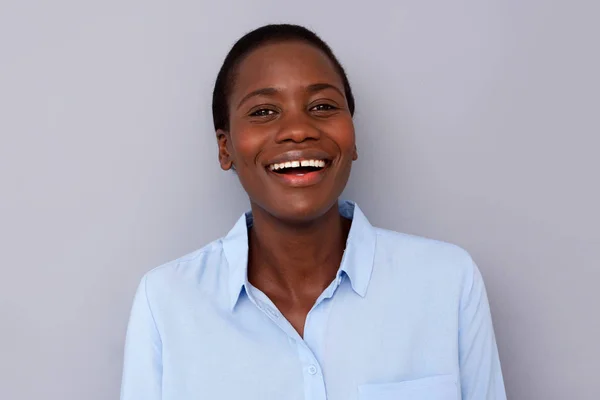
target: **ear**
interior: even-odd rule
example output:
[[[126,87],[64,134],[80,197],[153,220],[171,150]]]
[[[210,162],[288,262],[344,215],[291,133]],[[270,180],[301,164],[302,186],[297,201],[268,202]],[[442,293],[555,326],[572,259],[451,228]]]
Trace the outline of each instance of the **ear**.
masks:
[[[354,161],[358,159],[358,154],[356,145],[355,144],[353,151],[352,160]]]
[[[231,169],[233,166],[233,161],[230,153],[228,148],[230,140],[229,132],[225,131],[221,129],[217,129],[216,133],[218,144],[218,157],[221,168],[226,171]]]

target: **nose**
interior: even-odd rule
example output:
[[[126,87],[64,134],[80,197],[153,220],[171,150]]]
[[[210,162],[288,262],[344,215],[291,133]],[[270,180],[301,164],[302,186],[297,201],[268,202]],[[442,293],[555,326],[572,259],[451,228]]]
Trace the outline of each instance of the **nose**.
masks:
[[[295,114],[287,115],[285,118],[281,119],[281,125],[275,139],[279,143],[289,141],[300,143],[307,140],[319,140],[321,133],[317,126],[312,123],[311,118],[303,113],[293,113]]]

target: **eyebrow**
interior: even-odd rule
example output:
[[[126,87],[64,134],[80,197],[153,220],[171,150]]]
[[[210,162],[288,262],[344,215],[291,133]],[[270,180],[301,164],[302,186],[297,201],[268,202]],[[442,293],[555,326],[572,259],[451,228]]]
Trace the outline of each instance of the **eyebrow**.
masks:
[[[327,83],[317,83],[315,84],[310,85],[307,87],[307,91],[314,93],[315,92],[321,91],[327,89],[332,89],[339,93],[341,96],[345,97],[344,93],[337,86]]]
[[[262,88],[253,91],[244,96],[238,104],[238,109],[241,107],[244,102],[253,97],[261,95],[271,95],[275,94],[279,91],[278,90],[274,88]]]
[[[276,94],[280,90],[270,87],[255,90],[251,92],[244,96],[238,104],[238,110],[244,102],[253,97],[263,95],[272,95]],[[340,89],[334,85],[327,83],[318,83],[309,85],[306,89],[307,91],[312,93],[321,91],[327,89],[332,89],[339,93],[341,96],[345,97],[344,93]]]

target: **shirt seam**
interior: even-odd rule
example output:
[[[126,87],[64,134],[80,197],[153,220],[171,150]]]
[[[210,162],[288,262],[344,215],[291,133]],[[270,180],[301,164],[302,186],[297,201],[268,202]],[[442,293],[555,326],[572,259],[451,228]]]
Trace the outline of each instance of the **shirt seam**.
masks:
[[[161,265],[155,267],[147,271],[146,275],[151,274],[155,271],[157,271],[165,268],[176,267],[180,266],[181,264],[193,261],[205,253],[210,253],[215,249],[212,249],[213,245],[212,244],[208,246],[212,248],[201,249],[195,250],[197,251],[192,252],[193,255],[182,256],[181,258],[169,261]]]
[[[161,346],[162,348],[162,343],[163,345],[161,334],[156,321],[148,296],[147,283],[148,280],[147,275],[144,280],[144,294],[149,312],[153,322],[155,328],[159,338]]]

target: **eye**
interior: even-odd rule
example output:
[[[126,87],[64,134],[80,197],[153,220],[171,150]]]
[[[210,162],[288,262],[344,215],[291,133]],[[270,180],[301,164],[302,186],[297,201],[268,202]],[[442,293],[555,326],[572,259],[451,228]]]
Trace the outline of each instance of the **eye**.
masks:
[[[270,109],[265,109],[259,109],[254,111],[249,114],[249,116],[254,117],[267,117],[271,116],[275,114],[275,111]]]
[[[311,108],[311,111],[330,111],[335,110],[338,108],[334,106],[329,104],[324,103],[322,104],[318,104]]]

